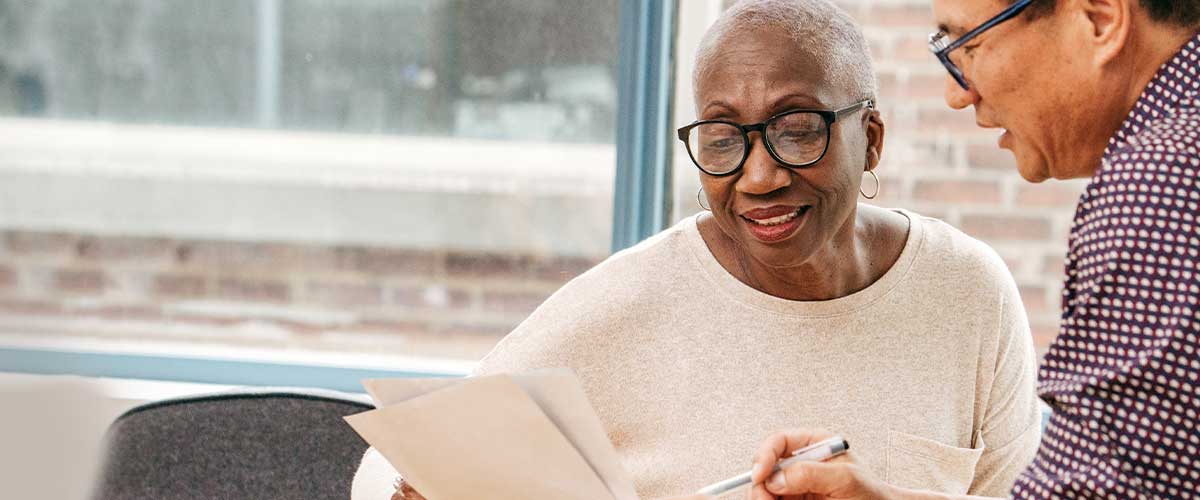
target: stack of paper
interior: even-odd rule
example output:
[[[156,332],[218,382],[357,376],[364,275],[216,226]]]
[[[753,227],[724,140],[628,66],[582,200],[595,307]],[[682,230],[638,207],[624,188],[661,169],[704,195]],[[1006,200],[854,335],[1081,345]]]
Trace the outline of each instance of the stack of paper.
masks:
[[[634,487],[574,374],[564,368],[517,375],[501,375],[455,379],[383,379],[363,382],[378,409],[345,418],[369,444],[376,448],[407,481],[428,500],[454,500],[484,498],[492,500],[638,500]]]

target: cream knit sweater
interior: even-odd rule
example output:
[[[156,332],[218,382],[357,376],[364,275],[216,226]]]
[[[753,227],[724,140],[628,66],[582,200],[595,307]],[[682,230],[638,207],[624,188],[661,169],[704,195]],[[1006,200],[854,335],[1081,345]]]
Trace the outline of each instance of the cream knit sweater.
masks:
[[[845,435],[860,462],[893,485],[1002,497],[1037,449],[1040,419],[1035,390],[1035,356],[1024,311],[1014,283],[1001,259],[988,247],[940,221],[901,211],[911,221],[906,245],[892,268],[866,289],[838,299],[815,302],[790,301],[761,293],[730,276],[710,253],[692,217],[630,249],[618,253],[563,287],[499,344],[479,365],[477,374],[566,366],[574,369],[644,499],[692,492],[704,485],[748,470],[755,447],[773,431],[795,427],[819,427]],[[368,452],[355,479],[353,500],[387,500],[395,473],[375,452]]]

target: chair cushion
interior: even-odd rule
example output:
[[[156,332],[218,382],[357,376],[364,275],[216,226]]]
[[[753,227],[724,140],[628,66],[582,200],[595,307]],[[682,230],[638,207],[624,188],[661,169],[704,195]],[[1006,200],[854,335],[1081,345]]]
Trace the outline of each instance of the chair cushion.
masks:
[[[348,498],[357,462],[368,446],[341,418],[373,408],[364,398],[336,392],[304,389],[252,389],[154,402],[134,408],[117,418],[108,431],[105,463],[94,494],[95,500],[156,499],[198,499],[247,500]]]

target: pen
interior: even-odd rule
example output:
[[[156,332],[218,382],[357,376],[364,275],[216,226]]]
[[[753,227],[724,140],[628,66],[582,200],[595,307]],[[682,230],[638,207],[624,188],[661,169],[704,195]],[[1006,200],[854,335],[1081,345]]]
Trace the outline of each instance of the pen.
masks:
[[[797,450],[790,456],[777,463],[772,470],[771,475],[794,463],[802,461],[822,461],[844,453],[849,447],[848,442],[840,436],[835,436]],[[699,490],[698,493],[716,496],[751,483],[751,472],[747,472],[728,479],[711,484]]]

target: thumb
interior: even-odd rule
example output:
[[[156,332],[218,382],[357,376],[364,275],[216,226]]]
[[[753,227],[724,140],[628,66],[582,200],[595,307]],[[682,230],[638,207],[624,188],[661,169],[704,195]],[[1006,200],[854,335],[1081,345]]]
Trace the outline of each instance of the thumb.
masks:
[[[858,481],[853,468],[851,464],[833,462],[799,462],[779,471],[770,477],[765,486],[770,493],[779,495],[815,494],[825,496],[829,496],[852,493]]]

